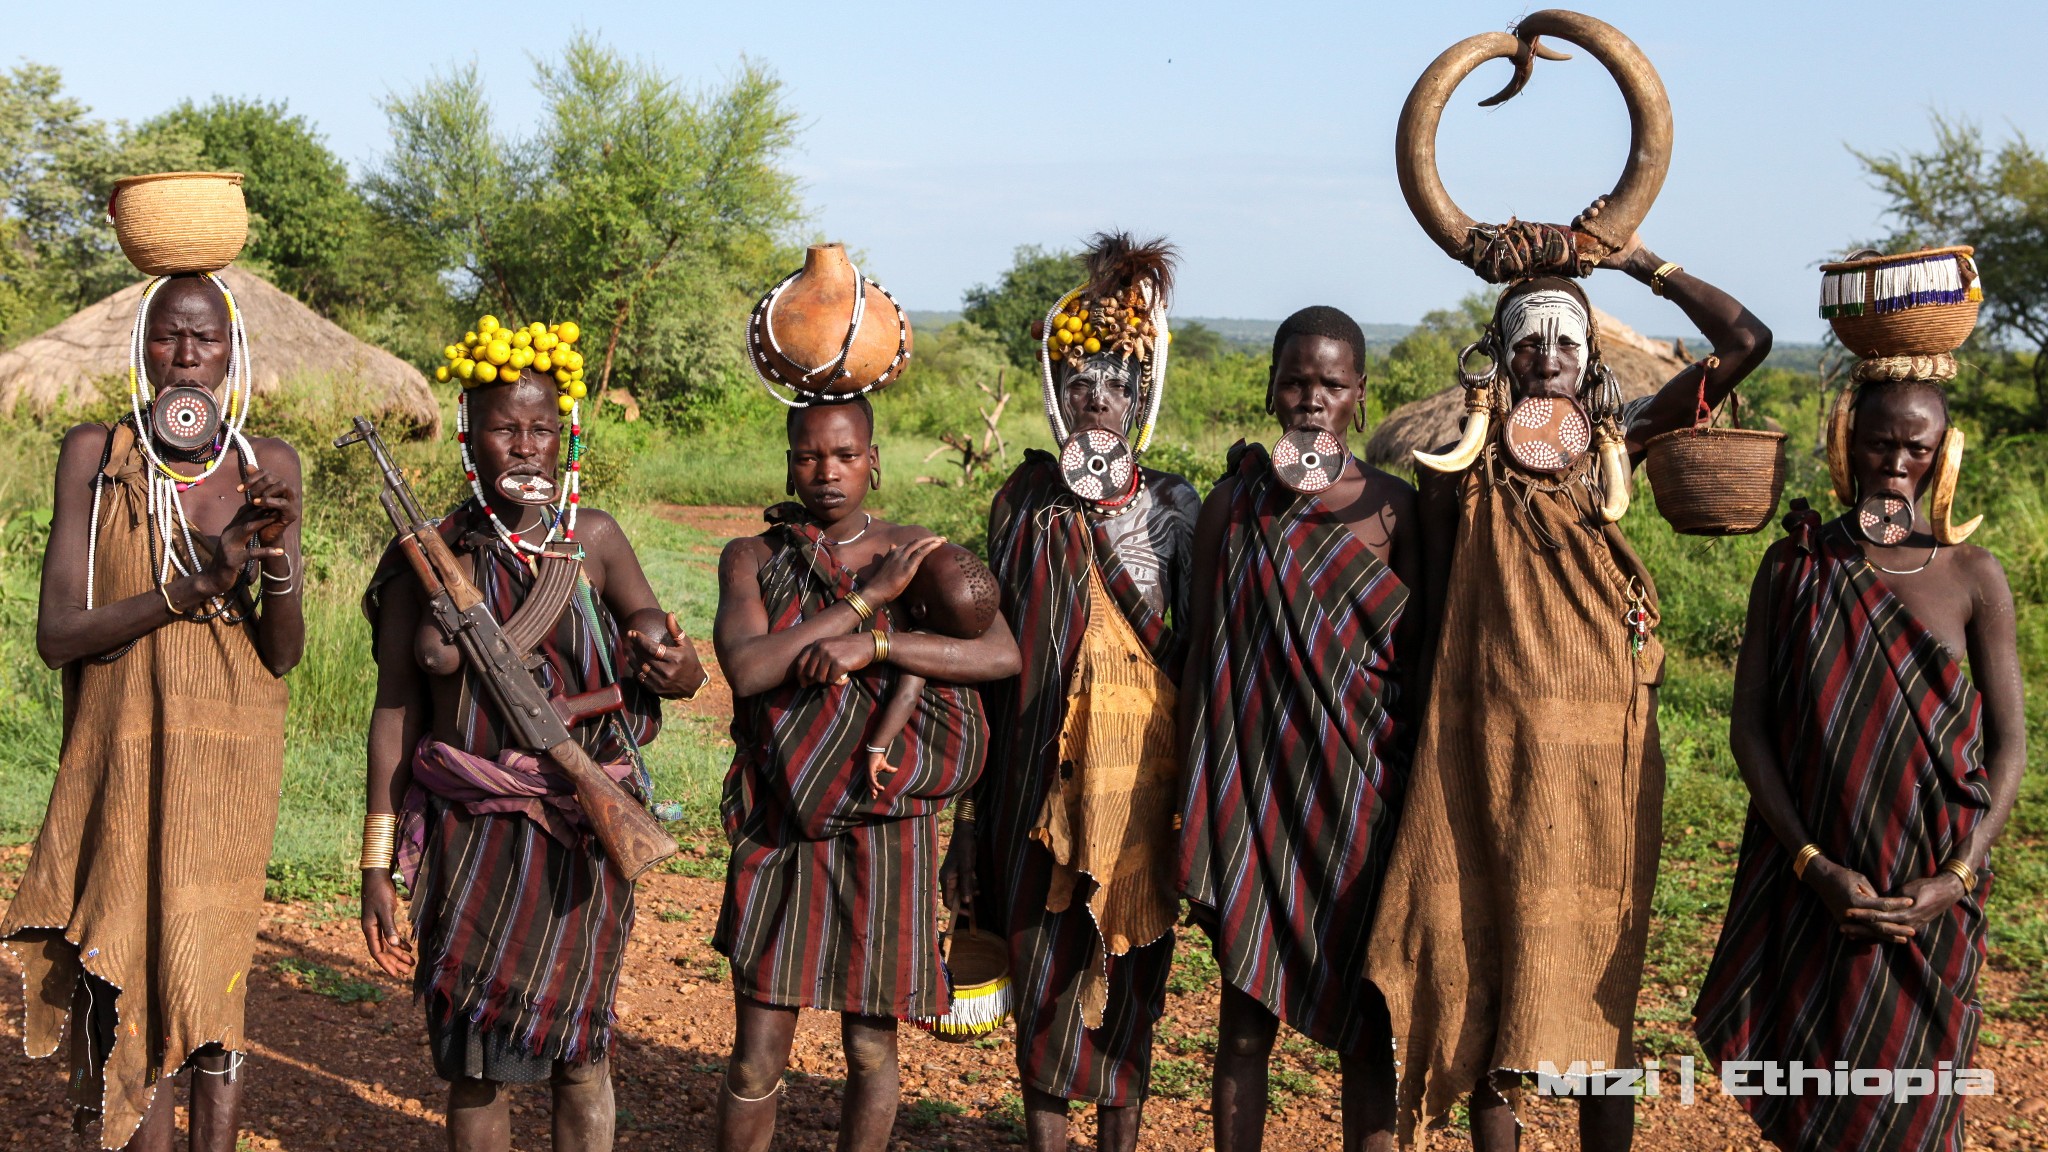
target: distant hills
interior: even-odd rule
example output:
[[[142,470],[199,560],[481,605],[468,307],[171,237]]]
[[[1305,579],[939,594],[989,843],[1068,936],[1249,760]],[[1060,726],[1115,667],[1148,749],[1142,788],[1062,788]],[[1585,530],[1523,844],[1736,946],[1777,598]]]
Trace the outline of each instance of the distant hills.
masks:
[[[1250,351],[1265,351],[1269,346],[1280,321],[1255,319],[1175,316],[1174,324],[1199,323],[1215,331],[1234,347]],[[1780,342],[1774,345],[1766,366],[1805,372],[1817,371],[1823,348],[1818,344],[1791,344]],[[1412,330],[1413,325],[1373,323],[1361,325],[1369,346],[1375,352],[1384,353]],[[958,322],[962,317],[958,311],[906,310],[913,328],[933,330]],[[1697,350],[1705,348],[1702,338],[1694,334],[1685,338],[1688,347]]]

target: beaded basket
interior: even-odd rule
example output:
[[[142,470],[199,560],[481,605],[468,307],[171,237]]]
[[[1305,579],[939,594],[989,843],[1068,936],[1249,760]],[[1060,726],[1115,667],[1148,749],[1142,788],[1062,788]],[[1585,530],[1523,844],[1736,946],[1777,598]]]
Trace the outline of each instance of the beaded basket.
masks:
[[[951,988],[951,1008],[945,1017],[916,1019],[913,1023],[944,1042],[963,1043],[992,1033],[1009,1018],[1014,1004],[1006,940],[992,933],[957,923],[948,937],[944,969]]]
[[[1971,246],[1952,246],[1885,256],[1864,256],[1821,265],[1824,274],[1820,314],[1828,321],[1845,348],[1862,358],[1939,357],[1955,351],[1974,330],[1983,296]]]
[[[231,172],[171,172],[127,177],[117,181],[107,206],[122,250],[138,269],[151,276],[217,271],[235,260],[247,240],[248,216],[241,186],[243,175]]]

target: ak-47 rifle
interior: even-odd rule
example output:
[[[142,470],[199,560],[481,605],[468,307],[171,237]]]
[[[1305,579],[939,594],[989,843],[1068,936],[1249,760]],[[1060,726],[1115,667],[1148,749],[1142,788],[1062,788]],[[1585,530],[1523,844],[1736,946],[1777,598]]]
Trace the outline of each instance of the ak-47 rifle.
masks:
[[[532,643],[521,644],[497,621],[444,539],[424,513],[402,472],[395,466],[373,423],[357,416],[353,431],[335,440],[337,449],[359,442],[368,444],[385,478],[380,500],[398,533],[398,541],[426,593],[433,619],[444,637],[456,644],[518,747],[533,752],[571,781],[578,801],[612,865],[630,881],[678,851],[676,845],[646,808],[609,777],[571,736],[567,726],[580,716],[618,706],[583,707],[584,696],[552,702],[527,666]],[[616,685],[585,696],[619,700]],[[534,638],[554,625],[551,618],[528,630]]]

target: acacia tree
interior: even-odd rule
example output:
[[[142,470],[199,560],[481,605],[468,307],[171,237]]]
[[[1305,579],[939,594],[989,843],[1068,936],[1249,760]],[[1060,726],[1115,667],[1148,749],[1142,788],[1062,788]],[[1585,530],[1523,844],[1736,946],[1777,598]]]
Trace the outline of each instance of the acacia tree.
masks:
[[[1033,244],[1015,248],[1011,267],[1004,272],[996,285],[977,285],[965,292],[962,317],[995,337],[1001,344],[1012,365],[1035,372],[1036,350],[1030,332],[1031,322],[1042,320],[1053,302],[1079,285],[1086,274],[1079,255],[1069,250],[1049,251]]]
[[[96,120],[84,104],[64,95],[60,72],[48,66],[24,63],[0,75],[0,346],[31,334],[135,279],[137,274],[121,254],[105,212],[115,180],[130,174],[200,167],[199,142],[184,135],[137,132],[124,123]]]
[[[693,95],[651,66],[627,59],[588,36],[577,35],[556,59],[535,65],[546,112],[532,135],[513,136],[497,128],[474,63],[387,102],[394,149],[368,183],[374,204],[414,234],[473,303],[525,319],[575,319],[588,333],[583,346],[598,388],[622,378],[659,409],[743,368],[739,321],[752,294],[791,258],[783,242],[801,218],[794,179],[780,164],[795,132],[795,116],[782,105],[780,82],[749,61],[723,86]]]
[[[2048,158],[2020,134],[1991,151],[1976,124],[1932,116],[1935,144],[1930,151],[1878,155],[1855,152],[1875,185],[1889,200],[1886,212],[1896,229],[1883,243],[1892,250],[1932,245],[1969,244],[1976,248],[1984,290],[1984,335],[2021,349],[2033,390],[2035,426],[2048,421]]]

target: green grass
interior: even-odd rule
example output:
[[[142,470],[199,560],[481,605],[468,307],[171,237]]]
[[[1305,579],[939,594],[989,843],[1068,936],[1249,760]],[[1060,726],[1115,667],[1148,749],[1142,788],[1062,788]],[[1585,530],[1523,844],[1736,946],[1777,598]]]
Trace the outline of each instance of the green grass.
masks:
[[[306,991],[344,1003],[381,1002],[385,996],[385,990],[379,985],[350,977],[324,965],[295,957],[287,957],[274,964],[275,970]]]
[[[947,1118],[964,1115],[967,1111],[964,1107],[949,1100],[927,1096],[914,1102],[902,1110],[900,1115],[904,1124],[914,1130],[925,1130],[935,1127]]]
[[[1191,1058],[1160,1055],[1155,1057],[1152,1065],[1150,1086],[1153,1093],[1163,1097],[1178,1099],[1192,1099],[1201,1097],[1209,1086],[1211,1075],[1209,1062]]]

